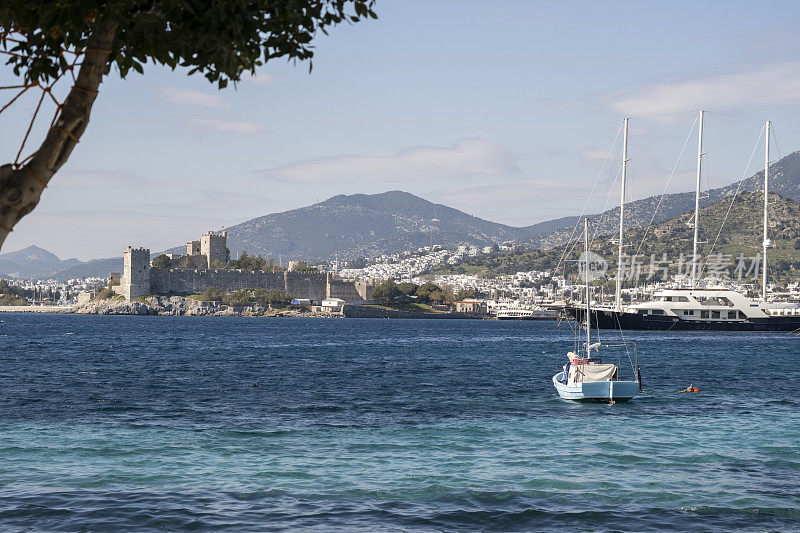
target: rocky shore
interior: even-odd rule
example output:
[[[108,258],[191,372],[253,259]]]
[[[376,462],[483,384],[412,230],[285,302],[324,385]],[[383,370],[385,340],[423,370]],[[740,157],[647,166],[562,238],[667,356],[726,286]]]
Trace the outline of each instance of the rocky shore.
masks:
[[[275,317],[287,316],[292,317],[334,317],[341,316],[329,313],[312,312],[306,309],[299,308],[287,309],[272,309],[262,307],[256,304],[243,306],[231,306],[218,302],[203,302],[188,298],[176,296],[152,296],[136,301],[121,301],[110,299],[89,302],[78,307],[72,312],[80,314],[119,315],[150,315],[173,316],[242,316]]]

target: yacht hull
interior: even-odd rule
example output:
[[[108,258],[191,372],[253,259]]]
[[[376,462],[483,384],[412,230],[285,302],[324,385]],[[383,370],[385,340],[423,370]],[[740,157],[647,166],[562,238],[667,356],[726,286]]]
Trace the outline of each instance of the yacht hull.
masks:
[[[496,318],[499,320],[524,320],[528,321],[532,320],[539,321],[553,321],[558,320],[558,315],[554,315],[550,316],[520,316],[516,317],[506,316],[497,316]]]
[[[639,392],[639,383],[635,381],[604,381],[584,383],[573,385],[567,385],[562,382],[564,378],[564,373],[560,372],[553,376],[553,383],[561,399],[577,401],[609,403],[607,402],[622,402],[627,401],[635,397]]]
[[[800,329],[800,316],[775,316],[764,318],[757,318],[738,320],[688,320],[677,317],[662,315],[647,315],[603,309],[593,309],[590,314],[592,326],[602,329],[647,330],[720,331],[794,331]],[[567,315],[581,322],[585,319],[585,309],[576,307],[565,307]]]

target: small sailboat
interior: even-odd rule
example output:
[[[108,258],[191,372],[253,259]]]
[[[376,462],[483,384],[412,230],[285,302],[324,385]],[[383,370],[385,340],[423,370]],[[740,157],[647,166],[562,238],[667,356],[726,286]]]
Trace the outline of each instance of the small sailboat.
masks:
[[[602,363],[599,357],[593,356],[603,346],[600,342],[591,343],[591,334],[589,284],[589,259],[588,220],[586,218],[584,230],[585,251],[584,256],[586,263],[584,270],[586,287],[585,298],[585,326],[586,330],[585,351],[579,350],[584,353],[567,352],[568,362],[561,372],[554,375],[552,380],[560,398],[570,400],[604,402],[611,403],[630,400],[641,391],[641,381],[638,362],[632,365],[636,379],[628,381],[619,379],[619,364]]]

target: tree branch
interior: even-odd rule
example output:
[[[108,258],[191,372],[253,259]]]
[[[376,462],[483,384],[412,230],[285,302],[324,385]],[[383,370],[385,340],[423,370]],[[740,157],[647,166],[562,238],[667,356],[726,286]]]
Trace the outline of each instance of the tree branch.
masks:
[[[65,100],[60,113],[39,148],[28,162],[16,170],[12,164],[0,166],[0,248],[16,224],[36,207],[45,188],[53,176],[67,160],[88,125],[91,111],[104,75],[108,72],[110,55],[118,24],[114,22],[100,23],[88,40],[82,64],[75,84]]]

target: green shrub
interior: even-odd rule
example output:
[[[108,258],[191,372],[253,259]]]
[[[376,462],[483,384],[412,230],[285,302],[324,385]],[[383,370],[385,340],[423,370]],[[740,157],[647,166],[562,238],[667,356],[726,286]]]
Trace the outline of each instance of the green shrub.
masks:
[[[27,301],[23,298],[14,295],[8,294],[0,294],[0,306],[22,306],[27,305]]]
[[[253,271],[260,270],[268,270],[268,265],[267,260],[261,256],[253,256],[249,255],[245,252],[241,252],[239,259],[233,260],[229,262],[227,267],[231,269],[236,269]]]
[[[231,293],[225,294],[222,298],[222,300],[226,305],[237,306],[245,305],[253,301],[253,297],[250,290],[240,290]]]
[[[193,269],[197,268],[197,266],[192,258],[188,256],[181,256],[177,262],[176,267],[182,269]]]
[[[97,293],[92,299],[92,301],[98,301],[108,299],[114,297],[116,293],[110,288],[104,288]]]
[[[225,296],[225,292],[219,289],[211,288],[207,288],[200,293],[196,295],[192,295],[192,298],[201,301],[222,301],[224,296]]]
[[[276,289],[267,290],[261,289],[257,289],[253,291],[253,297],[256,302],[263,307],[286,307],[292,301],[293,297],[280,290]]]
[[[171,266],[171,261],[169,257],[165,254],[161,254],[154,258],[151,264],[153,268],[164,269],[170,269],[172,265]]]
[[[384,302],[390,302],[404,296],[404,293],[400,290],[395,282],[391,280],[387,280],[379,283],[373,288],[372,295],[373,300]]]

